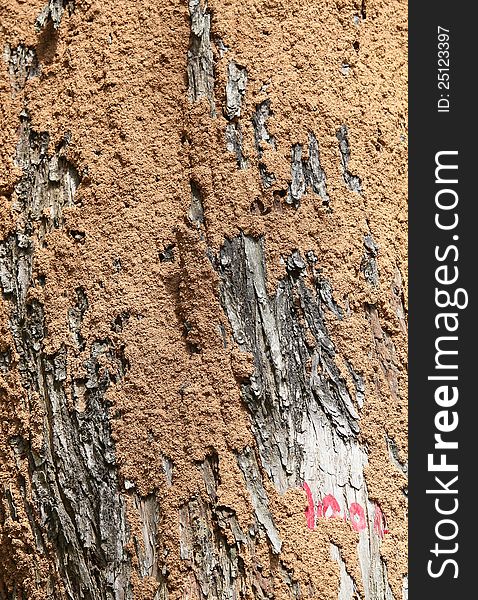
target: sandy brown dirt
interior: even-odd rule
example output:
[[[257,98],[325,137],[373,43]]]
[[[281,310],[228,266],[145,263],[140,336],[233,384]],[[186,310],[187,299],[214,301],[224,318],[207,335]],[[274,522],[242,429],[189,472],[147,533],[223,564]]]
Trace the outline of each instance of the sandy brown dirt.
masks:
[[[130,368],[124,380],[109,392],[112,426],[121,477],[132,482],[142,495],[157,493],[161,507],[162,546],[169,549],[170,598],[182,598],[184,567],[178,557],[178,507],[203,485],[196,465],[212,446],[218,452],[222,479],[218,494],[223,504],[233,507],[245,525],[250,517],[250,504],[233,453],[254,442],[239,383],[252,371],[249,360],[224,347],[218,323],[230,328],[218,299],[218,278],[205,254],[208,247],[217,252],[225,239],[241,232],[265,236],[270,290],[285,273],[282,259],[295,249],[314,252],[339,304],[350,306],[350,318],[330,321],[327,325],[339,352],[365,375],[366,399],[360,421],[361,437],[370,452],[366,477],[371,497],[382,506],[390,530],[381,547],[395,598],[401,598],[402,577],[406,572],[406,504],[403,474],[391,467],[384,432],[396,441],[402,460],[406,458],[406,340],[393,306],[391,290],[397,268],[407,286],[406,131],[406,4],[401,0],[323,0],[312,4],[291,0],[210,0],[213,40],[220,39],[229,49],[223,58],[215,56],[217,119],[210,118],[207,102],[189,103],[186,73],[190,29],[187,3],[165,0],[77,1],[71,15],[65,14],[57,32],[50,26],[36,34],[33,24],[44,2],[4,0],[1,6],[1,46],[23,44],[36,49],[42,74],[28,81],[23,91],[13,95],[6,64],[0,70],[1,119],[0,142],[1,238],[13,229],[13,187],[20,174],[13,162],[21,111],[26,106],[35,130],[50,132],[52,149],[69,131],[68,157],[82,176],[75,207],[66,210],[64,227],[49,234],[46,247],[35,253],[35,277],[45,276],[46,284],[31,291],[45,305],[48,353],[72,344],[66,315],[79,285],[85,288],[90,306],[81,330],[87,342],[107,336],[124,346]],[[305,494],[299,488],[279,497],[271,485],[268,489],[274,516],[284,542],[282,558],[304,585],[312,582],[318,599],[337,598],[338,570],[328,553],[329,539],[339,545],[350,573],[357,573],[356,534],[348,524],[322,521],[314,532],[307,529],[304,516]],[[311,130],[317,137],[332,210],[326,210],[318,196],[307,193],[297,210],[273,193],[290,183],[290,148],[297,143],[305,144]],[[224,88],[230,59],[247,68],[248,80],[241,118],[248,169],[237,170],[234,156],[225,149]],[[2,380],[3,447],[0,457],[6,464],[1,484],[10,485],[8,436],[18,430],[35,432],[34,419],[20,410],[22,390],[17,379]],[[251,119],[256,104],[269,97],[273,113],[267,127],[276,140],[276,150],[266,149],[263,161],[277,178],[270,191],[261,189]],[[394,341],[400,390],[392,397],[375,351],[365,304],[377,305],[381,326]],[[349,191],[343,182],[336,131],[347,124],[351,153],[350,172],[362,179],[362,195]],[[379,287],[372,289],[360,271],[364,234],[371,232],[378,247]],[[187,225],[191,178],[202,189],[205,214],[204,240]],[[29,576],[28,526],[15,534]],[[1,344],[9,346],[8,307],[1,311]],[[167,487],[162,466],[163,455],[173,462],[173,486]],[[122,313],[130,314],[121,332],[112,331],[112,322]],[[173,244],[174,262],[160,262],[160,252]],[[136,578],[136,598],[148,598],[147,585]],[[258,197],[269,212],[257,215],[250,207]],[[80,244],[68,233],[73,230],[85,232]],[[276,588],[275,598],[285,598],[288,591]],[[80,356],[68,368],[79,368]],[[185,336],[184,321],[192,328]],[[201,349],[191,354],[191,343]]]

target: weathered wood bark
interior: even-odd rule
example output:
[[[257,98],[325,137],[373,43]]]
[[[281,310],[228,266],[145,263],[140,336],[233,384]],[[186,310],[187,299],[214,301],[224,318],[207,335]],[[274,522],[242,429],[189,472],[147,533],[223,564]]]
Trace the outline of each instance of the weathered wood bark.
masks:
[[[400,600],[406,597],[406,309],[404,223],[405,150],[402,129],[405,97],[404,7],[395,1],[310,7],[284,1],[266,3],[144,2],[105,6],[50,0],[41,11],[33,4],[5,9],[3,82],[4,164],[1,179],[0,285],[2,292],[0,363],[1,444],[0,449],[0,598],[11,600],[250,599]],[[317,65],[327,65],[326,47],[339,67],[323,67],[323,91],[300,95],[317,84]],[[363,58],[353,58],[360,50],[359,38],[367,49]],[[343,91],[351,74],[356,78],[351,91]],[[276,55],[280,68],[266,62]]]

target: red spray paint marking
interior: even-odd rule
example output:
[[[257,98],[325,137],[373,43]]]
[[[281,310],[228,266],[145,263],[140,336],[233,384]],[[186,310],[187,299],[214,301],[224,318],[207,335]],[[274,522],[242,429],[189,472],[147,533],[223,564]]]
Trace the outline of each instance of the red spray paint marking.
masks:
[[[306,493],[308,502],[308,506],[305,511],[306,516],[307,526],[310,530],[315,528],[315,511],[313,498],[312,493],[308,484],[304,481],[303,488]]]
[[[383,539],[384,535],[388,533],[388,529],[386,528],[385,519],[383,514],[379,506],[375,504],[374,524],[374,528],[379,537]]]
[[[340,505],[334,496],[330,494],[324,497],[322,501],[318,501],[317,506],[314,506],[313,496],[310,487],[305,481],[303,487],[306,493],[308,502],[308,506],[305,511],[307,524],[308,529],[315,529],[315,520],[320,517],[329,518],[336,518],[340,517]],[[353,528],[357,531],[361,531],[366,529],[367,525],[365,513],[363,508],[359,503],[353,502],[350,506],[349,511],[350,521]],[[386,526],[386,520],[379,506],[375,504],[374,519],[374,530],[381,539],[389,532]],[[347,522],[347,514],[344,510],[343,520]]]
[[[366,520],[364,510],[360,504],[353,502],[350,506],[349,513],[350,511],[350,519],[352,527],[357,531],[363,531],[366,527]]]
[[[322,512],[324,517],[329,518],[334,518],[340,516],[340,507],[337,501],[333,495],[328,495],[323,498],[322,505]]]

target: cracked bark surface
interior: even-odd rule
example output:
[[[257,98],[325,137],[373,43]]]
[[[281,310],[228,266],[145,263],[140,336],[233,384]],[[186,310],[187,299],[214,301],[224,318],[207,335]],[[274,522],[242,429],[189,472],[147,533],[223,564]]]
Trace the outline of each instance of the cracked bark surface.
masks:
[[[211,116],[215,116],[214,99],[214,64],[213,55],[210,37],[210,14],[207,8],[207,2],[203,6],[200,0],[189,0],[189,11],[191,22],[191,31],[190,44],[188,52],[188,65],[187,69],[189,88],[189,96],[192,101],[197,101],[204,97],[208,100],[211,108]]]
[[[293,146],[291,152],[291,176],[292,180],[289,189],[287,201],[297,207],[301,200],[302,196],[306,193],[309,188],[321,197],[325,206],[328,206],[330,200],[326,188],[326,179],[325,174],[320,164],[318,144],[315,134],[309,133],[308,154],[307,159],[302,158],[303,151],[302,146],[298,144]]]
[[[0,244],[0,280],[4,297],[11,308],[10,325],[17,360],[6,363],[8,370],[17,369],[25,394],[26,409],[42,415],[43,439],[40,448],[34,448],[28,436],[20,434],[10,438],[11,451],[18,468],[16,476],[23,482],[23,493],[3,509],[3,526],[10,519],[17,520],[17,510],[27,513],[37,552],[51,557],[51,571],[48,585],[51,597],[62,597],[54,588],[59,579],[67,596],[78,598],[131,598],[128,586],[129,558],[125,548],[128,535],[123,503],[119,490],[105,394],[106,389],[124,376],[127,365],[121,350],[113,348],[109,339],[95,341],[86,351],[81,335],[81,321],[89,305],[84,290],[77,289],[77,304],[69,310],[70,329],[77,351],[83,352],[83,374],[79,378],[67,374],[68,352],[64,346],[52,356],[43,349],[45,333],[43,307],[38,301],[28,298],[29,289],[40,283],[34,281],[32,270],[35,251],[41,247],[48,232],[62,226],[62,209],[74,205],[74,196],[80,180],[77,170],[62,156],[62,146],[52,155],[48,154],[48,134],[32,132],[28,119],[24,119],[17,149],[17,162],[24,174],[16,186],[18,216],[15,233]]]
[[[47,598],[122,599],[132,598],[130,583],[131,557],[127,547],[131,533],[126,520],[124,500],[120,493],[114,446],[109,419],[109,404],[105,397],[106,390],[123,378],[128,368],[123,347],[115,348],[110,339],[96,339],[87,348],[81,332],[82,321],[88,309],[88,299],[83,288],[76,288],[77,303],[68,310],[69,326],[73,344],[68,350],[63,346],[54,354],[49,354],[43,347],[45,332],[43,305],[29,295],[30,291],[44,282],[33,275],[34,253],[45,246],[45,236],[63,226],[63,209],[74,206],[74,197],[81,179],[76,169],[63,155],[68,139],[63,140],[52,155],[48,154],[49,135],[32,131],[28,117],[23,116],[15,161],[23,173],[16,186],[15,232],[0,243],[0,283],[4,299],[10,311],[9,324],[14,349],[2,353],[2,371],[6,378],[16,371],[24,391],[24,409],[41,417],[42,442],[35,447],[27,430],[9,438],[11,456],[16,467],[11,475],[19,484],[16,495],[4,488],[0,516],[0,522],[6,532],[26,514],[31,531],[31,543],[35,551],[49,560],[48,580],[43,582],[39,579],[17,594],[14,565],[2,566],[2,592],[5,597],[19,598],[44,583]],[[137,499],[137,508],[143,522],[144,552],[138,551],[139,570],[143,577],[156,575],[157,566],[152,561],[156,531],[148,521],[157,509],[154,501]],[[78,374],[72,375],[68,365],[77,358],[82,362]],[[3,543],[9,545],[9,535],[3,534]],[[15,560],[16,552],[13,547],[11,559]]]
[[[405,568],[407,463],[404,425],[407,311],[403,208],[404,202],[403,105],[404,8],[395,0],[369,5],[327,2],[321,7],[279,0],[273,4],[192,0],[180,5],[167,0],[94,4],[50,0],[44,5],[6,3],[0,92],[4,100],[0,176],[0,410],[3,421],[0,439],[0,598],[7,600],[400,600],[408,594]],[[385,51],[392,75],[383,73]]]
[[[4,60],[8,65],[12,89],[14,93],[19,91],[24,88],[28,79],[39,75],[39,65],[35,50],[20,44],[16,47],[12,48],[8,45],[4,48]]]
[[[60,25],[65,9],[70,15],[74,7],[74,0],[49,0],[37,17],[35,23],[35,27],[39,30],[43,28],[48,22],[52,22],[54,29],[58,29]]]
[[[243,386],[243,395],[251,415],[254,433],[264,468],[280,493],[306,482],[318,497],[333,495],[345,515],[353,502],[365,507],[367,524],[359,539],[358,550],[366,598],[393,598],[387,582],[386,568],[380,557],[379,539],[374,528],[375,505],[369,499],[363,471],[367,463],[367,452],[357,439],[359,414],[353,398],[364,391],[359,376],[355,375],[355,390],[349,390],[336,364],[336,350],[325,325],[323,303],[319,292],[308,290],[303,281],[307,265],[297,252],[287,260],[288,277],[281,281],[273,297],[268,296],[262,241],[242,236],[225,245],[221,250],[218,266],[222,280],[221,293],[223,306],[233,329],[235,340],[241,350],[253,353],[255,369],[250,381]],[[312,261],[312,270],[313,274],[317,266]]]
[[[348,168],[351,154],[348,138],[347,126],[342,125],[336,135],[339,142],[339,146],[343,172],[343,177],[345,182],[351,191],[361,193],[362,190],[360,178],[350,172]]]

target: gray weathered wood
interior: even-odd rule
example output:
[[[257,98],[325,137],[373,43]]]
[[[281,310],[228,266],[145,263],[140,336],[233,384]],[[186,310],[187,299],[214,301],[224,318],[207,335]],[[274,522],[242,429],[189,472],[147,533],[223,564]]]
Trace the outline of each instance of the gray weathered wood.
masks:
[[[352,174],[348,169],[351,153],[349,144],[347,127],[344,124],[338,131],[336,135],[339,142],[339,147],[341,158],[343,177],[345,182],[351,191],[361,193],[362,190],[360,178]]]
[[[286,261],[288,276],[280,281],[274,295],[268,293],[262,240],[241,236],[224,244],[216,263],[222,281],[221,290],[222,303],[234,333],[234,338],[240,349],[254,354],[255,369],[250,381],[243,385],[243,396],[251,415],[252,425],[263,467],[279,492],[308,483],[316,500],[330,494],[336,498],[344,515],[353,502],[365,508],[367,527],[360,534],[357,550],[362,573],[362,581],[366,599],[393,599],[387,582],[386,569],[380,555],[380,541],[374,529],[375,505],[369,498],[363,472],[368,461],[366,449],[359,442],[359,407],[366,395],[362,380],[349,361],[349,369],[354,375],[355,389],[350,391],[336,364],[336,350],[325,323],[323,302],[320,291],[324,286],[316,274],[316,266],[312,256],[305,260],[296,252]],[[315,291],[307,288],[304,277],[309,270],[318,285]],[[335,309],[336,303],[330,298],[329,302]]]

